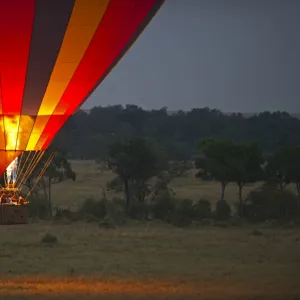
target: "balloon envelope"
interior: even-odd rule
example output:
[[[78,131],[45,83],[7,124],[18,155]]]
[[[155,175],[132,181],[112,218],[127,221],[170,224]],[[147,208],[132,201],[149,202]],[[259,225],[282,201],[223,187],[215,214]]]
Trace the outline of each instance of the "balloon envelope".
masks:
[[[87,98],[90,94],[101,82],[125,53],[155,14],[164,1],[160,0],[0,0],[0,153],[0,174],[4,171],[11,161],[23,151],[34,151],[46,149],[55,135],[69,117]]]

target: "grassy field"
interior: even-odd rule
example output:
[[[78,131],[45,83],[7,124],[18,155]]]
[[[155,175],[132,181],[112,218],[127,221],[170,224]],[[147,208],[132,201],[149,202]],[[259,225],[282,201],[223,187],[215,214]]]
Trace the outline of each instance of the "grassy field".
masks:
[[[288,299],[300,299],[299,279],[300,275],[300,229],[291,228],[287,229],[272,228],[265,226],[258,227],[250,226],[238,228],[201,227],[197,228],[179,229],[158,222],[144,223],[131,223],[121,228],[106,230],[97,225],[79,222],[64,224],[57,221],[38,221],[22,226],[0,226],[0,299],[104,299],[226,299]],[[104,185],[113,175],[106,172],[100,172],[92,162],[76,162],[73,167],[78,173],[78,182],[68,182],[56,185],[53,192],[55,204],[76,207],[88,196],[99,197],[100,185]],[[173,187],[179,197],[184,196],[195,200],[204,197],[214,202],[218,199],[219,185],[198,182],[190,176],[173,182]],[[58,243],[49,246],[41,243],[42,236],[47,232],[54,234],[58,237]],[[227,199],[232,203],[237,199],[237,188],[233,185],[228,188]],[[253,235],[255,228],[260,231],[262,235]]]
[[[202,295],[201,299],[262,299],[300,299],[299,278],[300,254],[300,232],[294,229],[277,230],[264,228],[261,236],[252,235],[253,228],[237,229],[205,228],[180,230],[159,224],[143,225],[132,225],[125,228],[113,230],[105,230],[91,224],[78,223],[66,225],[47,222],[42,222],[21,226],[0,226],[0,278],[0,297],[37,296],[41,294],[49,297],[56,293],[61,296],[75,293],[86,294],[74,299],[89,299],[86,293],[90,290],[91,296],[103,295],[103,299],[113,299],[119,295],[134,296],[138,299],[160,299],[159,295],[164,299],[200,299],[195,296]],[[50,232],[58,236],[58,243],[52,246],[41,244],[41,237],[46,232]],[[95,282],[88,278],[94,278]]]
[[[99,198],[102,194],[101,186],[105,187],[107,182],[113,179],[115,176],[111,171],[102,171],[99,166],[92,161],[72,161],[72,166],[77,175],[77,179],[75,183],[70,181],[59,184],[53,186],[53,206],[57,205],[70,206],[70,208],[76,208],[88,197]],[[184,178],[176,178],[171,182],[170,186],[175,192],[177,197],[195,200],[204,199],[210,200],[212,203],[216,203],[219,199],[220,193],[220,185],[214,182],[204,182],[195,178],[195,171],[191,170]],[[227,186],[225,198],[232,205],[238,201],[238,190],[236,184],[232,183]],[[244,187],[244,194],[245,196],[254,188],[258,186],[251,184]],[[107,192],[107,197],[122,196],[114,192]]]

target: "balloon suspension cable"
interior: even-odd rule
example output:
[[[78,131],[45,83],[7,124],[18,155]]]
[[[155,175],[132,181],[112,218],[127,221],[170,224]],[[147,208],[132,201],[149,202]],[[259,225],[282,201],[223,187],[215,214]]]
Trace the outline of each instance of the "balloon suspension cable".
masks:
[[[28,198],[29,197],[36,186],[44,174],[48,167],[51,163],[56,154],[56,152],[53,152],[48,159],[45,165],[41,171],[40,172],[35,182],[35,183],[28,193],[25,199],[26,202]]]
[[[24,173],[22,178],[19,183],[17,188],[20,189],[26,182],[41,159],[45,152],[46,151],[43,151],[39,152],[35,152],[35,153],[32,159],[29,164],[28,168],[27,169]]]
[[[26,182],[34,170],[38,163],[41,159],[44,153],[45,152],[36,152],[27,169],[23,176],[23,179],[20,181],[19,188],[26,183]]]
[[[6,179],[7,173],[5,170],[4,174],[3,179],[4,177],[4,184],[6,188],[7,186],[7,180]]]
[[[21,175],[25,166],[26,166],[26,164],[30,156],[31,152],[29,152],[23,165],[22,166],[21,170],[18,170],[16,181],[16,183],[18,182]],[[22,162],[22,156],[19,164],[19,166]]]
[[[17,174],[16,181],[17,183],[17,180],[20,168],[20,164],[21,164],[24,152],[22,152],[22,153],[19,160],[18,159],[18,163],[16,173]]]
[[[34,153],[32,158],[31,159],[31,154],[34,152],[29,152],[25,161],[20,172],[19,171],[17,182],[17,187],[19,187],[25,182],[25,178],[29,172],[29,170],[31,167],[31,166],[35,160],[36,154],[36,152]],[[27,160],[29,163],[28,167],[26,167],[27,165]]]
[[[39,153],[37,152],[35,152],[32,159],[30,159],[29,164],[27,167],[25,172],[24,172],[22,177],[19,183],[19,187],[21,187],[25,183],[32,172],[33,168],[33,166],[36,166],[37,162],[38,157],[39,159]],[[22,175],[21,173],[20,175]],[[26,168],[26,165],[25,166]]]

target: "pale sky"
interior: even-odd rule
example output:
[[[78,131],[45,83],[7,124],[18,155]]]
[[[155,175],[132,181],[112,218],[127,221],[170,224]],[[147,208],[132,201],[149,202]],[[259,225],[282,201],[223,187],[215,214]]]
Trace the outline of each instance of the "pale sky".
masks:
[[[130,50],[86,102],[82,108],[90,108],[97,105],[135,104],[148,109],[166,107],[171,110],[205,107],[216,108],[226,112],[258,112],[266,110],[282,110],[290,112],[300,112],[300,0],[166,0],[164,5]]]

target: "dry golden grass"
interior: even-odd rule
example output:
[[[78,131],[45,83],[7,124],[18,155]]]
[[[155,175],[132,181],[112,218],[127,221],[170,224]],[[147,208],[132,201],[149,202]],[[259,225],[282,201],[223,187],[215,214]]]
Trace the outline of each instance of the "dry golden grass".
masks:
[[[300,232],[296,229],[281,229],[261,228],[262,236],[252,235],[253,227],[243,228],[224,228],[208,227],[184,229],[178,229],[156,222],[141,224],[132,224],[113,230],[100,229],[97,224],[77,223],[65,224],[54,222],[35,222],[22,226],[0,226],[0,299],[75,299],[226,299],[288,299],[300,299],[299,279],[300,275]],[[73,166],[78,173],[78,182],[68,182],[55,185],[53,193],[54,205],[59,204],[66,206],[76,207],[88,196],[98,197],[101,190],[100,185],[104,185],[114,175],[108,172],[100,172],[93,162],[74,162]],[[204,197],[214,202],[218,199],[219,185],[198,182],[191,175],[186,178],[175,180],[172,185],[179,197],[187,197],[195,200]],[[58,243],[51,246],[43,245],[40,240],[46,231],[57,235]],[[233,184],[227,191],[227,197],[232,204],[236,199],[236,188]]]
[[[202,228],[181,230],[158,224],[129,225],[125,228],[113,230],[104,230],[93,224],[76,223],[67,225],[58,224],[54,222],[40,222],[22,226],[0,226],[0,276],[2,280],[0,284],[0,295],[29,295],[37,293],[56,293],[63,295],[73,292],[84,293],[91,289],[91,295],[102,294],[132,294],[136,296],[160,294],[165,297],[182,293],[186,295],[202,294],[208,298],[226,295],[226,299],[243,295],[254,296],[258,294],[265,297],[275,295],[300,296],[299,282],[300,248],[300,231],[288,229],[282,230],[262,229],[263,236],[255,236],[251,234],[253,228],[241,229]],[[51,247],[41,243],[41,237],[46,231],[57,235],[59,242]],[[99,278],[95,283],[89,280],[90,277]],[[8,282],[3,280],[8,277]]]

